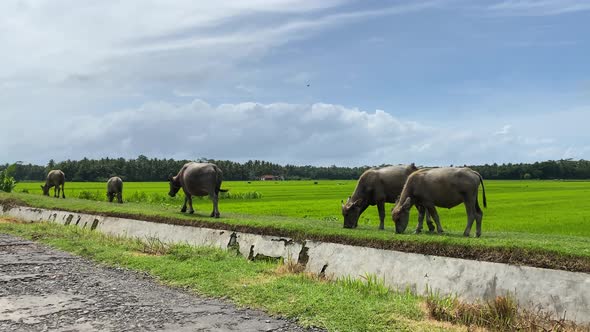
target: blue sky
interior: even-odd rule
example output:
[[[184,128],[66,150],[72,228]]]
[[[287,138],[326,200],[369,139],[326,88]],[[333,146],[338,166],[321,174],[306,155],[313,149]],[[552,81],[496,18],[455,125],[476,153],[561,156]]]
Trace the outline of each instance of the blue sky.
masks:
[[[561,158],[590,159],[590,41],[590,2],[569,0],[441,1],[343,1],[250,0],[213,3],[189,1],[139,1],[87,3],[70,0],[44,1],[7,1],[0,3],[0,113],[12,123],[0,132],[0,162],[20,161],[39,163],[54,160],[145,155],[193,159],[201,157],[236,160],[263,159],[282,163],[328,165],[364,165],[406,163],[433,165],[536,161]]]

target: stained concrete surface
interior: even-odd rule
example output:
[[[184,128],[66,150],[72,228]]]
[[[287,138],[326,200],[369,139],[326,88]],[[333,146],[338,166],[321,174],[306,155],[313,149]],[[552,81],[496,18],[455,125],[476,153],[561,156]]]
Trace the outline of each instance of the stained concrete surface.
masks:
[[[314,329],[303,329],[291,321],[270,316],[260,311],[238,308],[222,300],[202,298],[181,290],[160,285],[148,276],[123,269],[101,266],[78,257],[9,235],[0,234],[0,331],[318,331]]]

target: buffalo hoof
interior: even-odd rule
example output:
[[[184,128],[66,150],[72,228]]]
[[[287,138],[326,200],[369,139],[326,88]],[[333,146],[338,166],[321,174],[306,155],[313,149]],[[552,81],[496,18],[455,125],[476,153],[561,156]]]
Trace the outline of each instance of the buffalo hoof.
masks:
[[[180,210],[181,213],[184,213],[188,210],[185,208]]]
[[[465,232],[464,232],[463,236],[465,237],[469,237],[471,235],[469,233]]]
[[[415,234],[421,234],[422,232],[422,230],[416,229],[414,233]]]
[[[478,238],[481,237],[481,233],[476,233],[476,237]]]
[[[193,210],[191,210],[187,213],[192,214],[194,214],[195,211]]]
[[[220,218],[220,214],[218,213],[213,216],[215,218]]]

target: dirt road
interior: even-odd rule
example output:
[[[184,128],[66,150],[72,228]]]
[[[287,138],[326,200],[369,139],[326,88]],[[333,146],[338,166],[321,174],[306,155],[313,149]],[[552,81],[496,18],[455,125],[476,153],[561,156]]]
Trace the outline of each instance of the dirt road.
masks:
[[[0,331],[308,331],[287,320],[274,318],[260,311],[240,309],[221,300],[201,298],[187,292],[162,286],[147,276],[122,269],[104,267],[75,256],[32,242],[0,233]]]

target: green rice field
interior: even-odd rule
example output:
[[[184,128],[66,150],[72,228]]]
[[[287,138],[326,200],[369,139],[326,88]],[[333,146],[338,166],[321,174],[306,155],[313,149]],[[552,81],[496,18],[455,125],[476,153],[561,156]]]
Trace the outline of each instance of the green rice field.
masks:
[[[19,199],[32,206],[80,211],[118,213],[159,216],[184,220],[197,220],[209,223],[219,223],[285,230],[290,234],[325,236],[345,243],[348,237],[352,243],[376,241],[401,241],[426,245],[435,244],[446,244],[482,248],[519,248],[527,251],[554,254],[582,258],[590,265],[590,181],[485,181],[488,206],[484,213],[481,239],[461,237],[466,224],[465,208],[461,205],[451,209],[438,209],[445,235],[422,234],[418,235],[411,234],[416,225],[416,210],[412,209],[412,214],[406,234],[395,234],[390,212],[394,204],[386,204],[385,232],[377,230],[379,220],[376,207],[370,207],[361,216],[358,229],[342,229],[341,202],[353,193],[357,181],[327,180],[314,181],[224,181],[222,187],[229,190],[229,196],[220,200],[221,219],[208,218],[213,206],[207,198],[194,200],[195,215],[187,215],[179,212],[183,199],[182,194],[173,199],[167,196],[168,183],[124,183],[124,205],[106,203],[106,183],[66,183],[65,189],[67,200],[41,196],[40,183],[19,183],[12,194],[0,193],[0,199],[11,197]]]

